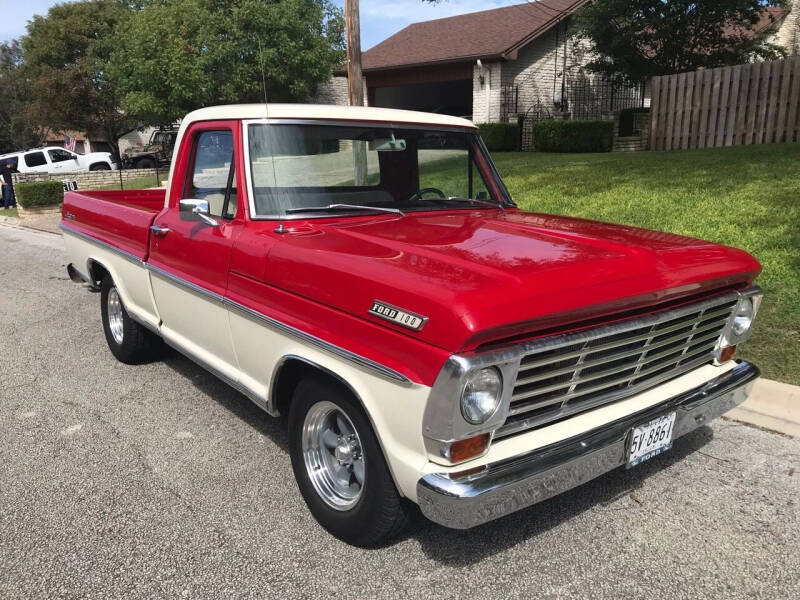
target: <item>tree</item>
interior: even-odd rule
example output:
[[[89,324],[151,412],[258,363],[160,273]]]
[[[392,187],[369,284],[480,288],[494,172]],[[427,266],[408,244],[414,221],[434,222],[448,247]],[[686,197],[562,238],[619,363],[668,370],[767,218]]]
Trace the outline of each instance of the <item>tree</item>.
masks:
[[[31,86],[24,74],[22,49],[17,41],[0,44],[0,154],[36,146],[41,143],[41,138],[28,113],[28,108]]]
[[[108,61],[115,42],[114,30],[130,11],[128,4],[119,0],[83,0],[52,6],[46,16],[35,16],[28,26],[26,35],[22,40],[25,61],[24,70],[32,85],[32,101],[29,113],[38,125],[56,130],[69,129],[92,132],[101,131],[118,155],[117,141],[120,135],[131,129],[131,120],[120,111],[120,97],[114,84],[108,75]]]
[[[787,0],[595,0],[582,8],[576,16],[576,33],[591,39],[597,56],[588,66],[589,70],[606,75],[610,79],[635,84],[655,76],[750,62],[754,59],[767,60],[783,57],[784,51],[766,40],[768,31],[757,26],[770,18],[766,8],[785,5]]]
[[[146,122],[160,125],[172,122],[189,111],[206,105],[244,102],[263,102],[265,90],[270,102],[303,100],[313,93],[317,85],[330,79],[333,69],[343,61],[343,23],[341,11],[326,0],[173,0],[169,2],[155,0],[142,10],[134,12],[119,29],[119,45],[113,55],[109,72],[123,92],[122,105],[126,112]]]

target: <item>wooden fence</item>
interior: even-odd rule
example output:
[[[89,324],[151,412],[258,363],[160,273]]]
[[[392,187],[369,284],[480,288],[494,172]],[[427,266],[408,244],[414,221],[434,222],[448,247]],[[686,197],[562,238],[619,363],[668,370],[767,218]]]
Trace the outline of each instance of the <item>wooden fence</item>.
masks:
[[[660,150],[703,148],[737,145],[800,141],[800,55],[783,60],[725,67],[653,78],[651,83],[650,150]]]

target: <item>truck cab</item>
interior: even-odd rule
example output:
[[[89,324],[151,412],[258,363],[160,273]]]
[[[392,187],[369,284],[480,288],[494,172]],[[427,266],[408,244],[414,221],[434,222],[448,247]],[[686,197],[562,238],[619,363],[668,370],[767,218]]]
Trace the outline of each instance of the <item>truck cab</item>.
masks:
[[[623,465],[631,467],[670,449],[674,440],[744,401],[759,371],[754,365],[735,359],[736,348],[749,337],[762,294],[754,283],[761,265],[745,251],[677,235],[519,210],[472,123],[461,118],[388,109],[300,105],[235,105],[198,110],[182,120],[167,190],[66,193],[62,224],[73,280],[100,290],[103,327],[110,350],[123,363],[150,361],[162,342],[172,346],[237,389],[272,416],[286,415],[290,457],[299,488],[312,514],[331,533],[356,545],[375,545],[398,533],[416,504],[426,517],[451,528],[469,528],[534,504]]]

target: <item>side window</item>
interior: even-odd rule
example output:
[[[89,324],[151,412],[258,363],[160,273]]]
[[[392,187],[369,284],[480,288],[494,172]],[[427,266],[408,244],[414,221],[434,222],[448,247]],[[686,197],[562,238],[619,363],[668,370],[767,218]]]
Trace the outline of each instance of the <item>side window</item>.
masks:
[[[47,163],[45,156],[43,152],[32,152],[24,155],[24,160],[27,167],[36,167],[46,165]]]
[[[193,139],[192,160],[191,168],[187,172],[187,177],[184,188],[183,198],[192,198],[206,200],[209,204],[209,211],[211,215],[232,220],[236,213],[237,202],[235,174],[235,167],[233,157],[233,134],[228,130],[198,132]]]
[[[57,149],[48,150],[49,155],[52,162],[61,162],[71,160],[75,157],[71,153],[65,150]]]

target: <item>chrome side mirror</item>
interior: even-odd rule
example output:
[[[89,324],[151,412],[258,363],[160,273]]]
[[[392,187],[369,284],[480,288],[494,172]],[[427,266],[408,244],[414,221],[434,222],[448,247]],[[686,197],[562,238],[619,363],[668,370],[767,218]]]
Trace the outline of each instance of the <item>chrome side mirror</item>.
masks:
[[[179,201],[179,214],[181,219],[187,221],[200,221],[212,227],[219,227],[219,222],[210,216],[209,204],[208,201],[199,199],[183,199]]]

